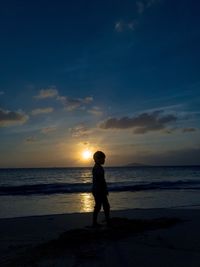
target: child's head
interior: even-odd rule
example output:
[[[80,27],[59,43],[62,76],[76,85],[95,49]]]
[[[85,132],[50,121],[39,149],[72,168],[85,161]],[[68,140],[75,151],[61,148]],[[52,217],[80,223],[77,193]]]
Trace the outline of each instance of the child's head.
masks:
[[[106,156],[105,155],[102,151],[98,151],[94,153],[93,158],[95,162],[95,163],[100,164],[104,164]]]

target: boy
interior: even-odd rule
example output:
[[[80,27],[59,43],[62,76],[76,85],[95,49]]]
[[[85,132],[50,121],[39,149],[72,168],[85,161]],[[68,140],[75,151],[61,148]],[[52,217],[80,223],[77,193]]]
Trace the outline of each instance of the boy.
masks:
[[[102,166],[105,162],[105,155],[102,151],[98,151],[94,153],[93,158],[95,162],[95,164],[92,171],[93,177],[93,181],[92,192],[94,197],[95,203],[95,205],[93,215],[93,225],[94,227],[98,226],[97,219],[99,211],[100,212],[102,204],[104,210],[106,222],[108,226],[109,224],[109,219],[110,207],[107,196],[108,194],[107,186],[104,175],[104,170]]]

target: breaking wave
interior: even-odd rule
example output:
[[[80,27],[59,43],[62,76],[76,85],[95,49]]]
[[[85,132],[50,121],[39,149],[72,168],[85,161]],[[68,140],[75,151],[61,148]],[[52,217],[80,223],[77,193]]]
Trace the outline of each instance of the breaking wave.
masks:
[[[51,184],[35,184],[31,185],[9,186],[0,186],[0,195],[49,195],[53,194],[76,193],[80,193],[91,192],[92,184],[90,183],[53,183]],[[168,181],[156,182],[137,184],[131,184],[130,182],[116,183],[108,183],[108,188],[110,192],[119,192],[130,191],[134,192],[138,191],[157,190],[180,190],[178,189],[186,190],[191,189],[200,190],[200,181],[194,180],[180,180],[178,181]]]

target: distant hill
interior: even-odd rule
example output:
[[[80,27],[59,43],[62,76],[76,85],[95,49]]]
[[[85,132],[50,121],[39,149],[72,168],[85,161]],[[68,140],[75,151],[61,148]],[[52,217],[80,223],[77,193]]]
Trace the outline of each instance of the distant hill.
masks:
[[[130,163],[124,166],[127,167],[140,167],[151,166],[146,164],[140,163]]]

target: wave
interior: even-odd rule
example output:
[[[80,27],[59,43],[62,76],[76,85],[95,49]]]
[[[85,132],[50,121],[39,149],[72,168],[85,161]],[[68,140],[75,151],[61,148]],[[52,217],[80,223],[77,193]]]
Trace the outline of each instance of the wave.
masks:
[[[91,192],[92,184],[90,183],[75,183],[71,184],[67,183],[53,183],[51,184],[36,184],[30,185],[8,186],[0,186],[0,195],[37,195],[41,194],[45,195],[69,193],[80,193]],[[157,190],[171,190],[186,189],[184,190],[191,189],[200,190],[200,181],[194,180],[180,180],[178,181],[169,181],[155,182],[139,184],[133,184],[125,182],[123,183],[108,183],[108,188],[110,192],[138,191]]]

